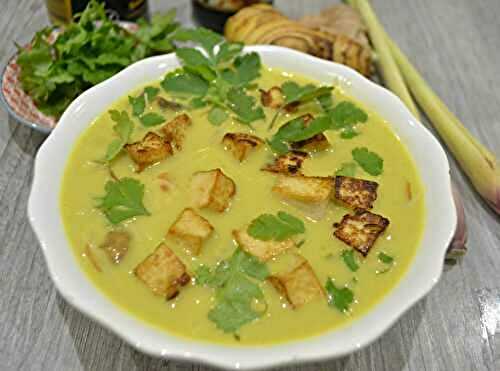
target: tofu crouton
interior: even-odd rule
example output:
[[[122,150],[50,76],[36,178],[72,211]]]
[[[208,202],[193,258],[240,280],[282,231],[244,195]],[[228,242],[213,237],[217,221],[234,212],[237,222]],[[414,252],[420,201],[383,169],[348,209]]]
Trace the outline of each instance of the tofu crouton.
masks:
[[[174,298],[179,294],[179,290],[190,282],[191,278],[186,271],[186,267],[168,246],[162,243],[158,246],[154,252],[143,260],[134,270],[134,274],[150,288],[155,295],[162,296],[169,300]]]
[[[183,245],[186,249],[194,255],[198,255],[200,252],[204,241],[208,239],[214,230],[213,226],[204,218],[190,208],[184,209],[170,228],[167,235]]]
[[[290,175],[301,174],[301,169],[303,161],[308,158],[308,154],[304,152],[298,151],[293,151],[283,155],[276,157],[273,164],[268,164],[260,170],[267,171],[277,173],[288,174]]]
[[[384,232],[384,231],[390,223],[388,219],[382,216],[365,210],[357,209],[354,215],[345,215],[340,223],[335,223],[333,227],[337,228],[334,232],[334,236],[360,252],[364,256],[366,256],[374,244],[379,235]]]
[[[378,183],[371,181],[345,176],[335,176],[335,188],[334,197],[349,207],[356,209],[358,208],[363,209],[371,209],[377,197],[377,193]]]
[[[256,136],[244,133],[226,133],[223,138],[222,142],[226,150],[230,151],[237,160],[241,162],[246,159],[249,154],[252,150],[257,148],[263,144],[263,140]]]
[[[173,119],[162,127],[161,130],[166,140],[174,146],[177,151],[181,151],[182,149],[185,137],[185,133],[187,129],[192,123],[191,118],[186,114],[180,114]]]
[[[325,296],[323,289],[317,277],[312,268],[306,259],[301,258],[299,264],[287,272],[269,277],[268,280],[283,297],[289,302],[293,309],[297,309],[317,298]]]
[[[164,138],[153,132],[148,132],[141,141],[140,141],[125,145],[125,149],[130,157],[136,164],[136,169],[139,173],[147,167],[164,159],[172,155],[173,153],[170,143]]]
[[[274,241],[272,240],[266,241],[255,239],[249,235],[246,230],[233,230],[233,237],[241,248],[248,253],[256,257],[260,260],[264,262],[274,257],[295,246],[294,240],[286,239],[282,241]]]
[[[208,208],[218,212],[223,212],[229,207],[230,202],[236,191],[236,186],[232,179],[228,177],[219,169],[215,169],[213,170],[196,172],[193,176],[191,184],[191,193],[194,205],[198,208]]]
[[[283,197],[306,202],[312,202],[312,203],[324,201],[328,199],[332,190],[332,180],[328,177],[312,177],[300,175],[291,176],[287,175],[280,175],[272,190],[276,193]]]
[[[324,150],[330,147],[330,143],[326,137],[323,133],[319,133],[312,137],[301,141],[291,143],[292,149],[298,149],[311,152]],[[313,120],[314,120],[314,116],[310,114],[306,114],[299,117],[303,119],[305,127],[308,127]]]
[[[105,250],[109,258],[113,263],[117,264],[121,262],[127,253],[129,248],[130,238],[129,232],[121,231],[111,231],[106,234],[105,241],[99,247]]]
[[[280,87],[276,86],[272,86],[268,91],[262,89],[260,90],[261,96],[261,102],[263,106],[275,109],[280,109],[283,105],[285,101],[285,98]],[[289,113],[294,112],[297,110],[299,103],[297,102],[288,104],[284,107],[285,111]]]

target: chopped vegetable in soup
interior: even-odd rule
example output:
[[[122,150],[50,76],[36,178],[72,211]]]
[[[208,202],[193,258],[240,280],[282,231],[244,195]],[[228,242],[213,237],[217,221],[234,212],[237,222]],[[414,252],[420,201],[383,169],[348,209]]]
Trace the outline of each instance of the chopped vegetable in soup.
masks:
[[[177,53],[185,67],[168,73],[160,82],[148,82],[114,103],[93,122],[77,142],[65,170],[60,204],[66,230],[78,262],[94,284],[119,307],[153,326],[180,336],[204,341],[245,345],[276,343],[308,337],[345,325],[366,313],[390,291],[404,275],[417,251],[425,221],[424,190],[413,160],[388,123],[336,86],[325,86],[295,74],[262,66],[257,53],[241,54],[241,48],[202,33],[197,36],[206,53],[182,47]]]

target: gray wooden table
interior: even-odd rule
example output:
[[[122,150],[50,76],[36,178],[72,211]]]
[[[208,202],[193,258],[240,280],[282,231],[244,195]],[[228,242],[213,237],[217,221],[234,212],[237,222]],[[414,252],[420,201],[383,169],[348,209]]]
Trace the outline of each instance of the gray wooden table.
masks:
[[[51,283],[40,249],[26,218],[26,208],[35,154],[45,137],[16,123],[5,111],[0,111],[0,370],[209,370],[202,366],[176,363],[149,357],[136,351],[109,332],[89,320],[64,302]],[[487,209],[458,168],[452,162],[453,176],[464,198],[469,230],[469,252],[459,264],[446,266],[442,279],[430,294],[411,309],[384,335],[369,347],[347,357],[320,364],[286,368],[287,371],[300,370],[500,370],[500,219]],[[421,0],[417,1],[373,0],[376,10],[389,31],[452,110],[461,118],[468,128],[500,156],[500,0]],[[13,41],[27,42],[33,33],[48,22],[42,0],[2,0],[0,10],[0,66],[15,49]],[[299,16],[335,2],[326,0],[281,0],[274,3],[289,16]],[[152,0],[153,11],[176,6],[181,20],[190,23],[190,2],[186,0]]]

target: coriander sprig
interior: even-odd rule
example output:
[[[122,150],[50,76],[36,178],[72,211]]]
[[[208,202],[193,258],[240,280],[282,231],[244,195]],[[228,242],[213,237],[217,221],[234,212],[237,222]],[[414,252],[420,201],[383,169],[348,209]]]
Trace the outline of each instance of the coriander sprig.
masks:
[[[170,93],[190,98],[196,106],[211,105],[208,118],[213,125],[220,125],[229,118],[229,113],[233,114],[235,119],[244,124],[249,125],[258,120],[265,118],[264,112],[253,96],[247,94],[248,89],[254,80],[260,76],[261,63],[259,55],[255,53],[241,54],[243,45],[239,43],[230,43],[224,40],[222,36],[204,28],[181,30],[174,35],[174,40],[195,42],[200,45],[204,53],[198,49],[186,48],[180,48],[176,51],[176,55],[182,63],[183,67],[171,73],[167,74],[161,84],[164,90]]]

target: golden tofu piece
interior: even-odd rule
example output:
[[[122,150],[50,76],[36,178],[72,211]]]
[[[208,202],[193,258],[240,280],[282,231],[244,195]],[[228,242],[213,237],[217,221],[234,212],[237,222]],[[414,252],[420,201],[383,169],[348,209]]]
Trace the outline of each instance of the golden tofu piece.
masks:
[[[177,116],[169,122],[162,127],[161,130],[166,140],[172,144],[178,152],[182,149],[185,138],[185,133],[188,127],[192,124],[192,120],[188,115],[184,113]]]
[[[330,147],[330,143],[326,137],[323,133],[319,133],[312,137],[301,141],[291,143],[292,149],[298,149],[311,152],[324,150]],[[310,113],[300,116],[303,120],[305,127],[308,127],[314,119],[314,115],[313,117]]]
[[[213,226],[204,218],[190,208],[184,209],[170,228],[167,235],[179,242],[190,252],[194,255],[198,255],[200,252],[204,241],[208,239],[214,230]]]
[[[319,297],[325,297],[324,290],[312,268],[306,259],[301,257],[298,264],[287,272],[269,277],[268,280],[283,297],[289,302],[293,309],[297,309]]]
[[[277,157],[272,164],[268,164],[260,170],[267,171],[277,173],[288,174],[290,175],[301,174],[301,169],[303,161],[308,158],[308,154],[304,152],[298,151],[292,151],[288,153]]]
[[[241,162],[246,159],[249,154],[252,150],[257,148],[263,144],[263,140],[256,136],[244,133],[226,133],[223,138],[222,142],[226,149],[232,153],[235,158]]]
[[[116,264],[120,263],[128,252],[130,241],[130,234],[124,231],[111,231],[106,234],[105,240],[100,246],[100,248],[104,249],[112,262]]]
[[[285,100],[280,87],[276,86],[273,87],[272,87],[267,91],[266,91],[262,89],[260,90],[261,96],[261,102],[263,106],[272,108],[277,109],[281,107],[284,103]]]
[[[174,298],[179,294],[179,290],[190,282],[191,278],[187,272],[185,266],[182,262],[168,246],[163,243],[158,246],[154,252],[143,260],[134,270],[134,274],[150,288],[155,295],[162,296],[169,300]]]
[[[304,202],[308,202],[315,203],[324,201],[329,199],[330,194],[332,190],[332,179],[328,177],[314,177],[299,175],[292,176],[288,175],[280,175],[277,180],[272,190],[276,193],[283,197]]]
[[[280,87],[274,86],[267,90],[260,89],[261,97],[261,102],[264,107],[268,107],[270,108],[277,109],[281,108],[285,101],[285,98]],[[294,112],[297,110],[299,103],[295,102],[296,103],[289,103],[284,107],[285,111],[289,113]]]
[[[147,167],[164,159],[172,155],[173,153],[170,143],[164,138],[153,132],[148,132],[141,141],[125,145],[125,149],[130,157],[136,164],[137,172],[140,172]]]
[[[379,236],[386,229],[390,222],[388,219],[380,215],[361,209],[357,209],[354,215],[345,215],[340,223],[335,223],[333,227],[337,228],[334,232],[334,236],[360,252],[364,256],[366,256]]]
[[[291,248],[295,247],[294,241],[290,239],[286,239],[282,241],[276,241],[272,240],[266,241],[255,239],[248,234],[246,230],[233,230],[233,237],[241,248],[248,253],[256,257],[260,260],[264,262],[278,255]]]
[[[371,181],[345,176],[335,176],[335,190],[334,195],[337,200],[354,209],[360,208],[361,209],[371,209],[377,197],[377,193],[378,183]]]
[[[218,212],[223,212],[229,207],[230,202],[236,191],[236,186],[232,179],[226,176],[221,169],[212,169],[214,170],[196,172],[193,176],[191,184],[191,193],[194,205],[198,208],[208,208]]]

